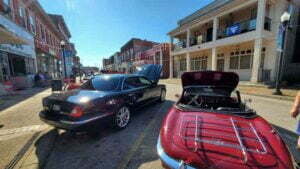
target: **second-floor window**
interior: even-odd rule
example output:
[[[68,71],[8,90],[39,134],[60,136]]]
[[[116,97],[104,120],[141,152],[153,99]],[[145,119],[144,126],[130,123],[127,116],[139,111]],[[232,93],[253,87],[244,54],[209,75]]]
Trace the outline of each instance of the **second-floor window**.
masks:
[[[5,3],[8,7],[10,3],[10,0],[4,0],[4,5]]]
[[[20,7],[19,10],[19,16],[23,18],[25,15],[25,9],[22,7]]]

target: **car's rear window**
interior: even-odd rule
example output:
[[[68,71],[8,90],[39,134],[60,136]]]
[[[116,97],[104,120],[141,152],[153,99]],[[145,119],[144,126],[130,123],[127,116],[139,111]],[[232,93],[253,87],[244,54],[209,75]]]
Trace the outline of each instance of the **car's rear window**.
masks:
[[[117,90],[119,85],[120,81],[121,78],[119,76],[101,75],[100,76],[96,76],[87,82],[82,87],[82,89],[84,89],[93,90],[91,89],[102,91],[112,91]]]

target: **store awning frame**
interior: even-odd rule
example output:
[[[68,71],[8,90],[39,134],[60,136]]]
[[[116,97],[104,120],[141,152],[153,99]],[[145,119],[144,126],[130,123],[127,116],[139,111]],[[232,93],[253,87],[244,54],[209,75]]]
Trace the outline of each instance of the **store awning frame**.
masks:
[[[13,33],[9,31],[2,26],[0,24],[0,44],[14,44],[27,45],[28,43],[23,39],[17,36]]]

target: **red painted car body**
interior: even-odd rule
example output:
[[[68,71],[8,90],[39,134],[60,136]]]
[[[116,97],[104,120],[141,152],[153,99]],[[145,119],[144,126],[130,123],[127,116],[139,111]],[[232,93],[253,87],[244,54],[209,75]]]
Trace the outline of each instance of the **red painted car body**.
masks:
[[[170,109],[163,122],[160,132],[157,149],[160,157],[165,168],[206,168],[229,169],[253,169],[264,168],[289,169],[294,168],[292,157],[285,144],[276,131],[268,122],[254,112],[243,112],[233,113],[224,111],[216,110],[212,107],[208,109],[191,109],[180,106],[180,101],[184,95],[184,91],[179,101]],[[183,85],[185,88],[189,85],[206,85],[213,84],[213,86],[221,86],[225,84],[232,87],[227,90],[230,94],[237,85],[238,81],[237,75],[229,74],[225,74],[226,78],[220,77],[214,79],[214,76],[223,76],[224,74],[219,72],[203,72],[183,75]]]

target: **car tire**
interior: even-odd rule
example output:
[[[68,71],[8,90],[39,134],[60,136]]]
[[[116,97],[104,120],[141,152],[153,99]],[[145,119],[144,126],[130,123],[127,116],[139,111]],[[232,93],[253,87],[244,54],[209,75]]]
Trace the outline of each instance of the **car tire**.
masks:
[[[114,128],[118,129],[122,129],[126,128],[130,121],[130,114],[131,116],[130,109],[126,106],[122,106],[115,114],[113,120],[113,124]]]
[[[166,95],[166,91],[167,90],[163,89],[161,91],[159,102],[161,102],[161,103],[165,101]]]

